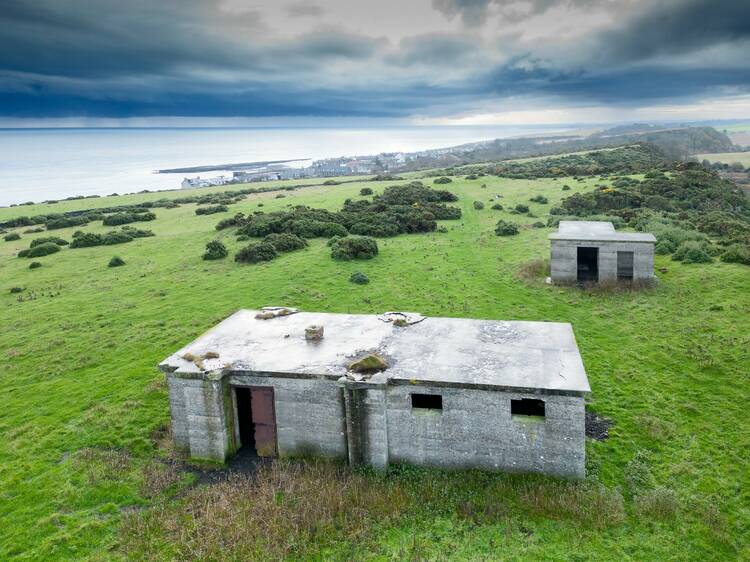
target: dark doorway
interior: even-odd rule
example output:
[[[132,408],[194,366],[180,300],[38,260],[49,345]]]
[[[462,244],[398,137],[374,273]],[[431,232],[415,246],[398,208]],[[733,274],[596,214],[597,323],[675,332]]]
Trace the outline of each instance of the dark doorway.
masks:
[[[234,387],[237,407],[237,419],[241,448],[253,450],[260,457],[277,457],[276,436],[276,428],[273,387]]]
[[[617,276],[619,280],[633,280],[634,258],[634,252],[626,251],[617,251]]]
[[[255,428],[252,419],[252,413],[251,392],[250,388],[244,387],[236,387],[235,392],[237,408],[237,418],[241,448],[246,449],[255,450]]]
[[[594,247],[577,247],[577,280],[580,282],[598,282],[598,248]]]

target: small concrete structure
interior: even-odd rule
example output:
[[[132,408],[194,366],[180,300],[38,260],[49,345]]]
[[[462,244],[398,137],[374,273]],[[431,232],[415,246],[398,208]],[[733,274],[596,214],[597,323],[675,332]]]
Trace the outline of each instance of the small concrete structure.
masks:
[[[634,281],[647,282],[654,280],[654,247],[656,240],[653,234],[617,232],[611,222],[587,221],[560,221],[558,231],[549,235],[551,250],[550,274],[552,282],[557,283]]]
[[[426,318],[412,313],[387,313],[382,316],[292,312],[271,317],[259,311],[241,310],[159,364],[167,376],[174,441],[192,457],[223,461],[242,446],[253,447],[260,456],[327,456],[382,467],[394,462],[445,467],[531,472],[576,478],[584,477],[585,396],[591,391],[570,324],[565,323],[496,321],[449,318]],[[374,356],[382,361],[372,374],[356,373],[350,368],[356,361]],[[312,325],[325,327],[325,338],[306,340],[306,329]]]

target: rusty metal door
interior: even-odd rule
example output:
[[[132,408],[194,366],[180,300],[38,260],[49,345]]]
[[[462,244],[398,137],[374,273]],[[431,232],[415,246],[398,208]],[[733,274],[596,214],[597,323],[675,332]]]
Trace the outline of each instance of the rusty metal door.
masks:
[[[276,426],[274,404],[274,397],[273,388],[251,388],[251,403],[252,419],[255,430],[255,445],[258,456],[263,457],[277,457],[276,442]]]

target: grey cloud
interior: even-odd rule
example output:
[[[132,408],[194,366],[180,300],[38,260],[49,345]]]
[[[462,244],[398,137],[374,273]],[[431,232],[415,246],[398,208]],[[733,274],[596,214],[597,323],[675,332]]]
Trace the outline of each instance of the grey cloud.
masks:
[[[461,35],[442,33],[430,33],[404,38],[399,42],[397,51],[388,56],[387,61],[393,64],[405,66],[422,65],[442,66],[455,65],[469,56],[478,52],[481,48],[476,41]]]
[[[325,11],[322,7],[314,3],[302,1],[287,5],[285,9],[286,13],[293,17],[318,17],[323,15]]]

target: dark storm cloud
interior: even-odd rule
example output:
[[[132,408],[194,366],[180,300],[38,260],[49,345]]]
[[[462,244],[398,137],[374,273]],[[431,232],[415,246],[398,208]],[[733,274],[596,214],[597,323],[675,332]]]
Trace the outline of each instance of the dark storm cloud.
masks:
[[[626,2],[583,0],[433,0],[434,9],[469,26],[484,25],[481,39],[475,30],[441,29],[410,23],[411,34],[390,37],[388,26],[348,24],[337,0],[280,4],[275,12],[232,0],[98,0],[4,0],[0,13],[0,116],[159,116],[251,116],[304,115],[389,116],[428,115],[451,108],[457,113],[482,103],[500,103],[508,97],[529,96],[630,106],[657,100],[695,99],[725,89],[744,93],[750,84],[750,2],[735,0],[645,0]],[[573,10],[570,25],[584,28],[574,39],[558,37],[552,30],[534,28],[538,40],[524,40],[522,20],[542,16],[554,8]],[[575,17],[606,5],[619,10],[611,22],[587,31]]]
[[[632,62],[665,55],[680,55],[716,45],[729,44],[750,40],[750,0],[689,0],[685,2],[658,2],[649,9],[624,22],[624,27],[601,33],[597,38],[602,59],[615,63]],[[716,60],[716,66],[722,66],[722,60]],[[750,52],[746,52],[747,58],[750,59]]]

